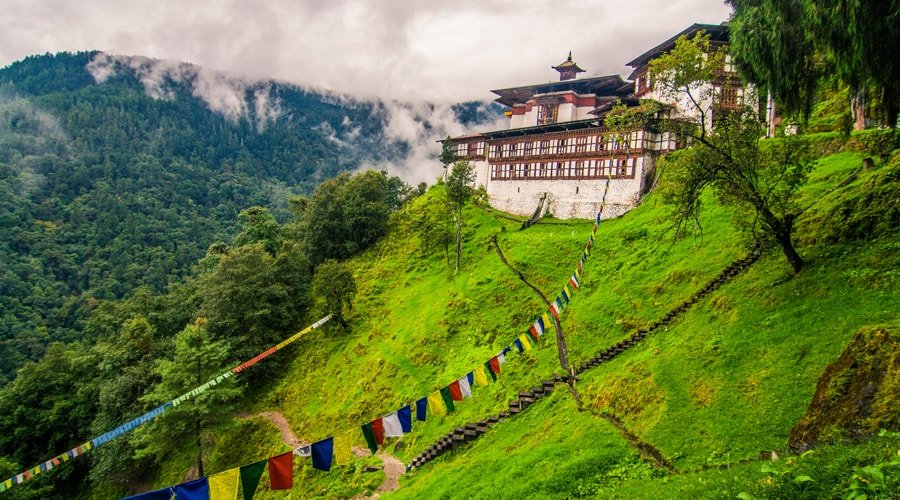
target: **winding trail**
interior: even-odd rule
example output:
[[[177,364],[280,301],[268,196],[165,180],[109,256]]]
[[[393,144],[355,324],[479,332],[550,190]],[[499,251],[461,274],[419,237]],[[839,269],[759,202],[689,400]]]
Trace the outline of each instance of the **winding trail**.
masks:
[[[399,477],[406,472],[405,464],[392,455],[380,451],[375,455],[382,460],[383,468],[385,475],[385,480],[373,495],[368,497],[356,497],[359,498],[378,498],[380,494],[393,491],[399,488]],[[283,443],[292,448],[309,444],[308,441],[298,438],[291,429],[290,425],[282,413],[278,411],[264,411],[254,414],[242,413],[236,414],[237,418],[246,419],[256,416],[264,417],[278,429]],[[368,457],[370,453],[367,448],[353,446],[352,451],[355,457]]]

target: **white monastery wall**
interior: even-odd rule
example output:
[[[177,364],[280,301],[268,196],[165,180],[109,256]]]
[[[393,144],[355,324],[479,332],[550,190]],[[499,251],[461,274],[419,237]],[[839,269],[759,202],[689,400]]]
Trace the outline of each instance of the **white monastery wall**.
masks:
[[[607,179],[585,179],[579,180],[531,179],[526,181],[497,180],[488,182],[486,186],[490,205],[499,210],[522,216],[531,216],[536,208],[542,196],[547,193],[549,203],[545,204],[546,210],[556,217],[562,219],[593,219],[599,210]],[[635,174],[633,178],[613,178],[610,182],[606,208],[603,214],[603,219],[618,217],[636,206],[639,201],[645,170],[644,165],[645,157],[638,157],[635,163]]]

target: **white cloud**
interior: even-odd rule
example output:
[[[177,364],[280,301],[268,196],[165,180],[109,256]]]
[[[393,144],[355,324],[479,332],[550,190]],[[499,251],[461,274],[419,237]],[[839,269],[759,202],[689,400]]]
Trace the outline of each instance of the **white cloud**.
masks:
[[[625,62],[694,22],[718,23],[728,18],[728,7],[720,0],[633,0],[625,6],[604,0],[480,0],[421,0],[414,2],[395,0],[246,0],[183,2],[172,0],[144,0],[125,2],[109,0],[4,0],[4,15],[0,17],[0,65],[37,53],[98,49],[113,53],[135,55],[174,61],[187,61],[254,80],[273,79],[354,96],[409,101],[453,102],[490,99],[489,89],[547,81],[557,77],[549,66],[561,62],[571,49],[577,62],[591,74],[626,73]],[[232,111],[237,102],[228,94],[209,101]]]

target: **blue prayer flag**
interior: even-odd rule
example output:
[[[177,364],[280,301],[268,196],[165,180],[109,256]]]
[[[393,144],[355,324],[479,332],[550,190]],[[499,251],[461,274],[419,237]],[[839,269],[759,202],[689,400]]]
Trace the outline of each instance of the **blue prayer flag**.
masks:
[[[427,415],[427,397],[424,397],[416,401],[416,419],[420,421],[426,421]]]
[[[331,467],[333,455],[333,438],[329,438],[312,444],[311,448],[312,462],[314,468],[320,470],[329,471]]]
[[[397,410],[397,415],[401,425],[402,432],[407,433],[411,432],[412,419],[411,416],[411,408],[407,405]]]
[[[178,500],[208,500],[210,496],[208,481],[207,476],[199,479],[183,483],[174,487],[175,498]]]

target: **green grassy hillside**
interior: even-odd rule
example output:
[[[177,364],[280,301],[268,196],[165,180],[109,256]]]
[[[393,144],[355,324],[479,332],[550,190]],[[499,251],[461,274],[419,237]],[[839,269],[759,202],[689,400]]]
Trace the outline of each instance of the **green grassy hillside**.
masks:
[[[757,458],[761,450],[784,451],[789,430],[805,411],[824,367],[834,361],[859,329],[878,324],[897,334],[900,305],[897,199],[900,157],[876,162],[876,169],[860,171],[862,153],[842,153],[822,158],[802,194],[806,201],[820,200],[797,222],[797,237],[808,267],[796,277],[777,248],[767,248],[757,263],[692,308],[663,331],[656,332],[618,358],[582,374],[576,386],[589,410],[613,413],[642,440],[658,448],[680,474],[672,475],[649,466],[612,425],[588,411],[579,412],[571,395],[562,386],[519,416],[492,428],[475,443],[402,476],[397,497],[444,497],[685,496],[731,496],[743,491],[766,495],[789,491],[828,492],[848,485],[856,466],[886,462],[900,447],[898,436],[890,433],[863,443],[824,448],[802,458],[776,462],[771,472],[762,472],[758,462],[722,470],[705,468]],[[312,441],[341,432],[399,408],[467,373],[513,340],[545,309],[500,261],[489,242],[496,235],[509,260],[547,294],[554,296],[574,270],[591,229],[590,221],[548,221],[519,233],[518,224],[476,207],[468,207],[462,272],[453,275],[441,249],[425,256],[414,232],[415,215],[442,195],[438,186],[397,214],[389,237],[353,261],[359,292],[348,331],[323,329],[299,341],[282,379],[273,380],[246,412],[280,410],[300,438]],[[728,212],[710,199],[701,217],[702,233],[672,241],[665,207],[653,196],[622,218],[602,222],[580,289],[562,318],[575,365],[659,318],[704,285],[732,261],[747,254],[748,241],[733,230]],[[415,424],[399,447],[389,440],[388,452],[406,462],[451,428],[503,411],[515,394],[560,371],[552,336],[529,354],[510,353],[499,383],[478,389],[450,415]],[[214,473],[284,451],[275,427],[260,418],[240,421],[220,433],[206,472]],[[322,474],[301,462],[292,497],[346,497],[375,490],[384,475],[361,472],[364,465],[380,463],[372,456]],[[191,460],[190,452],[168,465],[159,485],[180,482]],[[264,478],[260,498],[283,496],[266,490]],[[856,180],[832,192],[855,171]],[[806,474],[815,482],[791,480]]]

